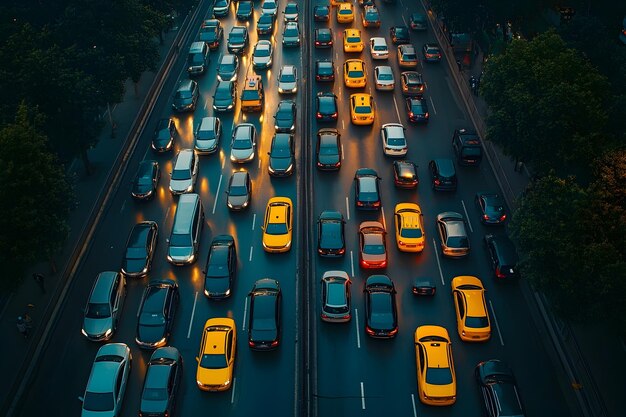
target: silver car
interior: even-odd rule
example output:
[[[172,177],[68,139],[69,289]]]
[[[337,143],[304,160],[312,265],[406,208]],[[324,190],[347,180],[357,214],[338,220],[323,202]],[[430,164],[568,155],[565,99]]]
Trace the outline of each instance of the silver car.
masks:
[[[125,298],[126,292],[126,281],[124,276],[119,272],[107,271],[99,274],[96,279],[93,286],[85,309],[82,330],[82,334],[90,340],[97,341],[101,341],[110,339],[117,327]]]
[[[121,409],[132,361],[132,356],[129,347],[122,343],[112,343],[103,345],[98,351],[93,363],[84,396],[80,397],[82,404],[81,417],[115,417],[121,414]]]
[[[283,32],[283,41],[282,39],[283,46],[300,46],[300,34],[298,24],[295,22],[286,22]]]
[[[272,63],[273,48],[271,42],[267,40],[259,40],[255,46],[253,52],[252,58],[253,68],[256,69],[266,69],[271,67]]]
[[[322,303],[321,320],[328,322],[346,322],[351,320],[351,296],[350,292],[351,282],[347,273],[343,271],[326,271],[322,278]]]
[[[293,65],[285,65],[281,67],[278,78],[278,89],[279,93],[284,94],[289,94],[297,92],[297,85],[298,81],[297,76],[297,68]]]
[[[461,214],[454,212],[444,212],[437,215],[437,227],[441,241],[441,247],[443,255],[450,257],[462,257],[468,255],[470,248],[470,244],[467,232],[464,218]]]
[[[255,157],[256,143],[256,129],[254,125],[249,123],[241,123],[236,126],[232,136],[230,161],[237,163],[244,163],[252,161]]]
[[[388,59],[389,53],[388,47],[386,41],[384,37],[374,37],[370,39],[370,52],[373,59],[377,60],[381,60]]]
[[[216,152],[218,150],[221,138],[222,131],[220,119],[216,117],[211,116],[209,117],[204,117],[201,122],[197,127],[194,136],[194,148],[198,154],[208,154]]]
[[[386,90],[390,91],[395,89],[395,81],[393,71],[390,66],[376,66],[374,72],[375,78],[376,90]]]
[[[262,5],[261,7],[262,13],[271,15],[275,16],[277,13],[277,8],[278,8],[276,0],[265,0]]]
[[[231,54],[224,54],[220,59],[218,64],[217,71],[217,77],[219,81],[236,81],[239,67],[239,59],[237,55]]]
[[[406,155],[408,150],[407,142],[404,133],[405,129],[403,125],[398,123],[388,123],[381,126],[381,139],[383,150],[385,155],[390,156],[401,157]]]
[[[178,152],[171,176],[169,190],[175,195],[193,192],[198,172],[198,160],[193,149],[183,149]]]

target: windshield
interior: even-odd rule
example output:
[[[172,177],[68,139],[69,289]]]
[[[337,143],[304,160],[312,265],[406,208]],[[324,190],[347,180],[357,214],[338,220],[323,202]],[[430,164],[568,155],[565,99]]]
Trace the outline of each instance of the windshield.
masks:
[[[393,78],[392,74],[383,73],[379,73],[378,78],[379,80],[384,81],[389,81],[393,80]]]
[[[191,91],[183,90],[178,90],[176,94],[176,98],[181,99],[186,99],[191,98],[192,94],[191,95]]]
[[[172,173],[172,177],[171,175],[172,180],[181,180],[190,179],[190,174],[189,169],[182,169],[178,170],[174,170]]]
[[[287,233],[288,231],[287,225],[284,223],[269,223],[266,228],[265,232],[267,233],[265,234],[276,235],[282,235]]]
[[[111,315],[110,307],[108,303],[89,303],[85,315],[88,318],[97,319],[110,317]]]
[[[248,139],[235,139],[233,142],[232,148],[235,149],[248,149],[252,148],[252,142]]]
[[[255,55],[255,56],[260,57],[269,57],[270,55],[270,49],[268,48],[257,48]]]
[[[355,113],[360,114],[367,114],[371,113],[371,107],[369,106],[357,106],[355,109]]]
[[[404,138],[394,138],[392,137],[387,140],[388,145],[397,146],[404,146],[405,144],[406,143]]]
[[[485,328],[489,326],[489,322],[486,316],[478,317],[467,316],[465,322],[466,326],[470,328]]]
[[[106,411],[110,411],[114,409],[114,397],[112,392],[104,393],[96,393],[87,391],[84,398],[83,403],[83,409],[89,411],[99,412]]]
[[[347,41],[350,43],[357,43],[361,41],[360,37],[358,36],[348,36]]]
[[[188,247],[192,245],[191,239],[190,235],[184,234],[172,234],[170,238],[170,242],[169,245],[175,247]]]
[[[423,236],[422,231],[421,229],[406,229],[406,228],[401,230],[401,236],[407,238],[420,238]]]
[[[296,80],[295,75],[290,73],[288,74],[282,74],[281,77],[281,82],[295,82]]]
[[[242,196],[247,194],[247,190],[245,186],[231,186],[230,191],[230,195],[233,196]]]
[[[285,28],[284,35],[286,36],[293,37],[297,37],[298,35],[298,30],[295,28],[287,28],[286,30]]]
[[[168,399],[167,390],[164,388],[144,388],[143,395],[142,399],[149,401],[163,401]]]
[[[201,359],[200,364],[201,368],[214,369],[218,369],[225,368],[227,365],[226,356],[223,354],[204,354]]]
[[[348,76],[351,78],[360,78],[364,76],[364,75],[363,71],[357,70],[351,70],[353,71],[349,71]]]

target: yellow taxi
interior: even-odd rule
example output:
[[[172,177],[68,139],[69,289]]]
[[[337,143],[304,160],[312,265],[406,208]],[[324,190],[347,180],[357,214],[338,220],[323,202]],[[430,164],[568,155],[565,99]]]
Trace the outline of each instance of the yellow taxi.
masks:
[[[471,276],[457,276],[452,281],[452,292],[456,313],[458,334],[463,341],[470,342],[480,342],[489,340],[491,333],[490,323],[484,294],[485,290],[483,284],[477,277]]]
[[[206,321],[203,332],[200,347],[199,355],[196,359],[198,363],[196,378],[197,385],[201,390],[208,391],[224,391],[230,389],[233,379],[233,375],[236,347],[236,328],[234,320],[230,318],[213,318]]]
[[[350,98],[351,120],[354,125],[370,125],[374,123],[375,109],[373,98],[370,94],[352,94]]]
[[[264,103],[264,91],[261,77],[257,75],[247,76],[245,81],[241,96],[241,110],[244,112],[262,111]]]
[[[436,406],[445,406],[454,404],[456,400],[456,380],[450,338],[446,329],[440,326],[426,325],[417,328],[414,335],[414,341],[416,353],[418,389],[420,401],[425,404]]]
[[[420,206],[414,203],[400,203],[395,206],[394,214],[396,238],[397,246],[400,251],[407,252],[422,252],[425,246],[425,234],[423,222],[423,217]]]
[[[263,233],[262,243],[265,251],[272,253],[278,253],[290,251],[292,240],[293,206],[291,199],[287,197],[274,197],[269,199],[266,209],[264,223],[262,227]]]
[[[345,60],[344,67],[344,83],[346,87],[353,88],[361,88],[366,86],[366,75],[365,64],[362,60],[356,59]]]
[[[338,5],[337,12],[337,23],[349,23],[353,22],[354,18],[354,7],[352,3],[347,2],[343,2]]]
[[[348,3],[351,1],[349,0],[331,0],[331,6],[337,6],[343,3]]]
[[[358,52],[358,53],[362,52],[364,48],[364,44],[362,40],[361,33],[360,29],[354,29],[345,29],[343,33],[343,44],[344,52]]]

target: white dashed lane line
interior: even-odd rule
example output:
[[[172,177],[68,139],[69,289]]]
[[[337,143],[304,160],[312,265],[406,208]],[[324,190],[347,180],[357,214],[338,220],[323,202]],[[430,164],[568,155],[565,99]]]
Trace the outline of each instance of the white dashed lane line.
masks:
[[[346,196],[345,200],[346,202],[346,206],[347,220],[350,220],[350,216],[349,201],[348,197]]]
[[[461,200],[461,201],[463,208],[467,221],[468,224],[471,232],[473,233],[474,232],[473,229],[466,207],[463,200]]]
[[[250,263],[252,261],[253,247],[253,246],[250,247],[249,259]]]
[[[191,317],[190,320],[188,330],[187,339],[191,338],[190,337],[191,330],[195,313],[196,306],[197,302],[198,293],[196,290],[194,300]]]
[[[244,308],[244,312],[242,322],[242,331],[245,331],[246,329],[246,321],[247,311],[248,301],[248,297],[245,298]]]
[[[397,103],[395,96],[393,97],[394,105],[398,119],[398,123],[401,123],[401,119]]]
[[[496,314],[492,304],[491,300],[489,300],[489,303],[494,321],[497,330],[501,345],[504,346],[504,342],[503,339],[499,326]]]
[[[361,396],[361,406],[364,411],[366,409],[365,402],[364,385],[364,383],[362,382],[360,382]]]
[[[431,106],[434,114],[438,114],[437,113],[432,97],[432,96],[430,96]]]
[[[415,401],[414,394],[411,394],[411,398],[413,410],[414,417],[417,417],[417,413]]]
[[[351,275],[353,279],[355,275],[354,269],[354,266],[353,251],[350,251],[350,255],[351,269]]]
[[[442,284],[443,285],[445,286],[445,283],[442,271],[440,262],[439,255],[438,247],[434,238],[433,239],[433,246],[436,259],[439,272]]]
[[[214,203],[212,211],[212,214],[215,214],[216,207],[219,196],[221,185],[222,180],[223,176],[224,175],[220,174],[220,178],[219,180],[217,189]]]
[[[253,232],[255,228],[256,214],[255,212],[253,216],[252,226],[252,230]]]
[[[355,323],[357,339],[357,348],[359,348],[359,350],[361,346],[360,339],[360,330],[358,314],[358,309],[355,308],[354,310],[355,318]]]

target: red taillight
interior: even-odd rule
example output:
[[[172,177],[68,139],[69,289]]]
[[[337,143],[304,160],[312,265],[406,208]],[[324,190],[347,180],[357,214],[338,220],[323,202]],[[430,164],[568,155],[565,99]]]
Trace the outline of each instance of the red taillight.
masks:
[[[423,91],[424,90],[424,86],[422,84],[419,88],[419,91]]]
[[[506,218],[507,217],[506,214],[504,214],[500,217],[500,221],[504,221]]]
[[[341,249],[338,251],[337,250],[337,254],[343,255],[345,253],[345,249],[343,248]]]
[[[318,112],[317,111],[316,117],[317,119],[321,119],[322,117],[322,115]]]
[[[397,334],[398,332],[398,328],[394,328],[396,329],[391,330],[388,335],[391,336],[393,336]]]
[[[410,118],[414,117],[414,113],[412,111],[410,112],[409,113],[409,117],[412,117]]]
[[[357,206],[362,206],[365,204],[361,201],[357,201]]]
[[[485,214],[483,216],[484,221],[485,220],[489,220],[489,216]]]
[[[366,326],[366,332],[370,335],[375,335],[375,331],[374,331],[370,328]]]
[[[439,179],[435,179],[434,182],[434,184],[438,186],[441,183]]]
[[[501,273],[500,268],[501,267],[497,267],[495,271],[497,279],[498,278],[505,278],[506,276],[505,274]]]
[[[323,313],[321,313],[321,317],[324,318],[328,318],[329,316],[327,314]]]
[[[427,120],[429,118],[429,114],[427,111],[424,116]]]
[[[401,246],[405,246],[405,243],[401,241],[398,241],[398,245]]]
[[[331,116],[331,117],[336,119],[338,117],[338,113],[336,112],[334,112]]]
[[[255,347],[255,343],[253,341],[249,341],[249,346],[251,347]]]
[[[375,201],[377,202],[373,202],[372,205],[374,207],[379,207],[380,205],[380,201]]]
[[[320,45],[320,42],[319,41],[315,41],[315,45],[318,46]]]
[[[348,314],[346,315],[345,316],[344,314],[343,319],[349,320],[347,319],[350,319],[350,315]]]
[[[280,343],[276,340],[275,342],[274,340],[271,344],[271,347],[275,347],[279,345],[277,344]]]

